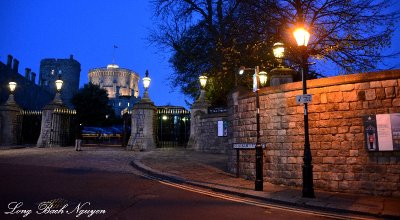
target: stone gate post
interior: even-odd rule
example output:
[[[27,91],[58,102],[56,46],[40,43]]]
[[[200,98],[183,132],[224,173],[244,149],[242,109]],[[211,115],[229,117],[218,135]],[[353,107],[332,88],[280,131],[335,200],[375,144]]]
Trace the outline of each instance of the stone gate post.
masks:
[[[200,126],[201,116],[207,114],[208,108],[210,105],[205,97],[204,90],[202,90],[201,93],[200,97],[195,101],[191,107],[191,116],[190,135],[189,140],[187,146],[187,147],[192,149],[199,150],[201,146],[198,146],[198,138],[200,137],[201,131],[199,128]]]
[[[131,135],[128,142],[127,150],[144,151],[156,148],[155,137],[156,133],[155,129],[156,119],[156,115],[157,109],[154,104],[150,99],[143,98],[141,101],[133,106],[131,118]]]
[[[52,139],[57,140],[59,140],[62,132],[52,132],[55,131],[67,131],[69,128],[63,126],[57,118],[53,116],[56,109],[60,110],[64,109],[68,109],[62,102],[60,97],[60,93],[58,91],[53,101],[49,104],[44,107],[43,110],[42,115],[41,130],[39,138],[37,142],[37,147],[52,147],[56,146],[52,141]]]
[[[12,94],[11,93],[8,99],[4,104],[0,106],[0,145],[9,145],[16,144],[17,142],[17,130],[16,132],[17,124],[17,115],[20,113],[21,109],[17,104],[14,99],[14,95]]]

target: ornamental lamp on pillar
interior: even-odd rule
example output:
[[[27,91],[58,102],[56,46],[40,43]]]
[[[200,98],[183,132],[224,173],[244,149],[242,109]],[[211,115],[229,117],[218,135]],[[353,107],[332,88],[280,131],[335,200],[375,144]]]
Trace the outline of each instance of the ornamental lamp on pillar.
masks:
[[[9,86],[10,94],[14,94],[15,88],[16,90],[17,83],[15,82],[9,82]]]
[[[146,100],[146,101],[150,100],[148,93],[148,88],[150,85],[151,79],[149,78],[149,74],[148,70],[146,70],[145,77],[143,79],[143,86],[145,89],[144,94],[142,100]]]
[[[272,50],[275,58],[276,58],[278,62],[278,66],[270,71],[270,78],[269,85],[272,86],[277,86],[282,84],[289,83],[293,82],[294,76],[297,73],[292,69],[284,67],[283,59],[285,55],[285,48],[283,43],[279,42],[278,42],[273,45]]]
[[[315,197],[314,193],[313,182],[313,171],[312,158],[310,146],[309,135],[308,110],[308,103],[304,103],[304,129],[305,139],[304,143],[303,164],[302,168],[303,176],[303,184],[302,197],[313,198]],[[308,72],[308,59],[307,48],[308,42],[310,38],[310,33],[304,28],[298,28],[293,33],[300,50],[301,54],[301,70],[303,89],[303,94],[307,94],[307,86],[306,79]]]
[[[62,104],[61,95],[61,91],[63,84],[63,80],[60,79],[60,76],[59,79],[55,81],[56,89],[56,94],[54,99],[53,102],[58,104]]]
[[[17,84],[17,83],[12,81],[10,82],[9,83],[9,88],[10,94],[7,101],[6,102],[7,105],[12,105],[16,104],[14,98],[14,92],[16,88]]]
[[[278,42],[274,44],[272,50],[273,48],[273,53],[275,58],[278,60],[279,66],[280,68],[282,64],[282,62],[284,55],[285,50],[284,45],[283,43]]]
[[[259,71],[258,77],[259,75],[259,80],[260,84],[262,87],[266,85],[268,77],[267,76],[267,72],[263,71],[261,71],[260,73]]]
[[[200,85],[201,89],[200,91],[200,95],[198,99],[197,98],[197,102],[204,102],[205,100],[205,87],[207,83],[207,79],[208,79],[206,75],[205,77],[205,73],[199,77]]]

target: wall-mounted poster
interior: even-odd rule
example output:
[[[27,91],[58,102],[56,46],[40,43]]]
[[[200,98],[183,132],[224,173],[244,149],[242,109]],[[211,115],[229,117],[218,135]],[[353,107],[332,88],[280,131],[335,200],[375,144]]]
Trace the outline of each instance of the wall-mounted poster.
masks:
[[[223,137],[227,136],[227,121],[218,121],[218,137]]]
[[[374,115],[368,115],[363,118],[364,120],[365,135],[366,145],[366,149],[369,151],[377,151],[379,150],[377,137],[377,129],[376,116]]]
[[[400,113],[394,113],[392,114],[387,114],[369,115],[364,117],[365,137],[366,143],[366,147],[368,151],[389,151],[400,150]]]

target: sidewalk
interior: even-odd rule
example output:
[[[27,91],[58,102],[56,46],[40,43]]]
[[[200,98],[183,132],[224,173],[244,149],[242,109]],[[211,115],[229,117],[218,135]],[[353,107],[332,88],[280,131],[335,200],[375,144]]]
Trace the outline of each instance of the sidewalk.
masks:
[[[323,191],[315,191],[316,199],[301,198],[302,193],[301,188],[297,188],[275,185],[268,183],[264,183],[264,191],[254,191],[254,181],[241,178],[236,178],[234,175],[227,172],[227,156],[220,154],[213,154],[203,153],[177,148],[163,148],[148,152],[140,153],[133,162],[132,165],[144,172],[178,182],[183,182],[190,185],[206,188],[225,193],[281,204],[314,209],[332,211],[338,213],[344,213],[368,215],[378,217],[400,219],[400,199],[396,198],[373,196],[327,192]]]

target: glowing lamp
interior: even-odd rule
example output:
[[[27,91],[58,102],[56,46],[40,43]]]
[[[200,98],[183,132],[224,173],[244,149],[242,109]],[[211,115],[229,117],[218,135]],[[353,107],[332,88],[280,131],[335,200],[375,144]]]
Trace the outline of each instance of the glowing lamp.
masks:
[[[267,79],[267,72],[263,71],[262,71],[260,72],[259,73],[259,78],[261,86],[262,86],[266,85]]]
[[[207,76],[202,75],[202,76],[199,77],[200,84],[202,88],[205,88],[207,81]]]
[[[149,86],[151,81],[151,80],[148,76],[147,76],[143,78],[143,85],[146,90]]]
[[[295,38],[298,45],[299,46],[306,46],[308,45],[309,37],[310,39],[310,34],[306,29],[302,28],[299,28],[295,30],[294,33],[293,32]]]
[[[279,42],[278,42],[273,45],[273,51],[274,57],[278,59],[282,59],[284,56],[284,50],[285,52],[284,44]]]
[[[55,81],[57,92],[60,92],[63,84],[63,81],[60,79],[59,79]]]
[[[15,91],[17,84],[16,82],[9,82],[9,88],[11,93],[13,93]]]

